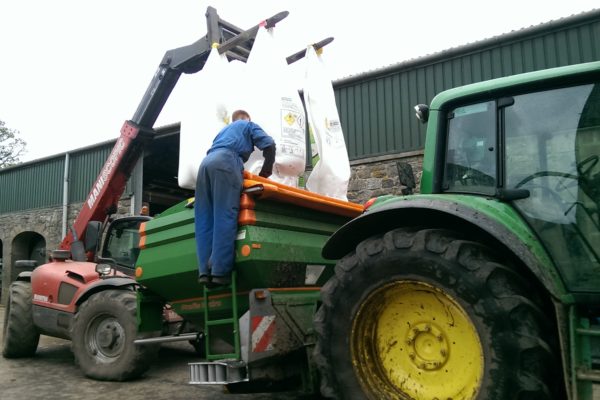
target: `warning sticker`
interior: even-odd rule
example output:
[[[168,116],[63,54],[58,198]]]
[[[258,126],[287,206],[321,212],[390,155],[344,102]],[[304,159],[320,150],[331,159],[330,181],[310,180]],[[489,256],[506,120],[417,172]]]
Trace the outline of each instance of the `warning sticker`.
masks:
[[[281,97],[281,139],[279,144],[278,142],[278,152],[285,154],[297,155],[302,157],[304,156],[305,142],[305,120],[303,112],[291,98],[285,97]]]

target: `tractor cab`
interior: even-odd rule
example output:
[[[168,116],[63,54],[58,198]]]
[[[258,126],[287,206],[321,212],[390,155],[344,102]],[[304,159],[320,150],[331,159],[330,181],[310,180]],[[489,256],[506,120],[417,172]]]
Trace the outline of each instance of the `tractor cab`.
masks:
[[[442,190],[446,192],[478,194],[493,196],[508,195],[514,206],[538,236],[556,264],[569,290],[576,292],[596,292],[600,284],[600,164],[600,122],[598,118],[600,106],[600,84],[592,79],[577,85],[552,88],[458,106],[448,111],[446,162]]]
[[[111,223],[107,229],[98,259],[99,262],[112,264],[116,270],[130,275],[134,274],[135,265],[140,251],[139,244],[139,230],[141,223],[145,222],[151,219],[150,217],[140,216],[134,217],[126,217],[117,219]]]

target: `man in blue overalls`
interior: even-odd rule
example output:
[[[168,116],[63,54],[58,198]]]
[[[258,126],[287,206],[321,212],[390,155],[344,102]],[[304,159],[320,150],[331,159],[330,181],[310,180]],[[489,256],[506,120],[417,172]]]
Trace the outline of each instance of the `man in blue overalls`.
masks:
[[[199,282],[213,287],[227,285],[231,283],[231,272],[233,268],[235,252],[234,246],[237,233],[237,223],[241,193],[243,184],[243,165],[253,151],[255,146],[263,151],[264,163],[259,175],[263,177],[270,177],[275,159],[275,141],[260,126],[252,122],[248,113],[242,110],[237,110],[232,115],[232,122],[218,133],[199,168],[195,191],[195,233],[199,266]]]

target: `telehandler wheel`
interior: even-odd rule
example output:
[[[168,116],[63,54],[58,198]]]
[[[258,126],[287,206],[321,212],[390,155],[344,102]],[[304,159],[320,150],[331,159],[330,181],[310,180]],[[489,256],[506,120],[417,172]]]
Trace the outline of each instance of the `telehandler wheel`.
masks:
[[[458,234],[447,230],[402,228],[366,240],[336,265],[335,275],[322,289],[322,305],[315,317],[315,327],[318,337],[315,353],[315,361],[321,373],[321,392],[326,397],[349,399],[554,399],[562,398],[560,368],[554,352],[557,343],[554,326],[544,312],[551,312],[542,301],[541,294],[509,265],[500,263],[489,248],[474,242],[460,239]]]
[[[93,295],[81,305],[73,320],[71,336],[72,340],[72,348],[76,361],[86,376],[98,380],[123,381],[135,378],[143,374],[149,367],[152,360],[157,354],[159,347],[155,345],[135,345],[134,340],[138,337],[136,318],[136,296],[133,291],[125,290],[106,290]]]
[[[5,311],[3,331],[3,357],[8,358],[30,357],[34,355],[38,346],[40,335],[35,326],[33,321],[32,302],[32,291],[30,282],[20,281],[14,281],[9,288],[9,297]]]

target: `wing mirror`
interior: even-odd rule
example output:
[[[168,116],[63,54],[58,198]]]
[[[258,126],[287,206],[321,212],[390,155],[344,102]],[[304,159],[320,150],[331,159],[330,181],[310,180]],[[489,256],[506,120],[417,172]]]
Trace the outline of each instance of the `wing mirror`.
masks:
[[[414,108],[416,112],[416,116],[422,123],[426,123],[428,121],[429,115],[429,106],[428,106],[424,104],[419,104],[414,107]]]

